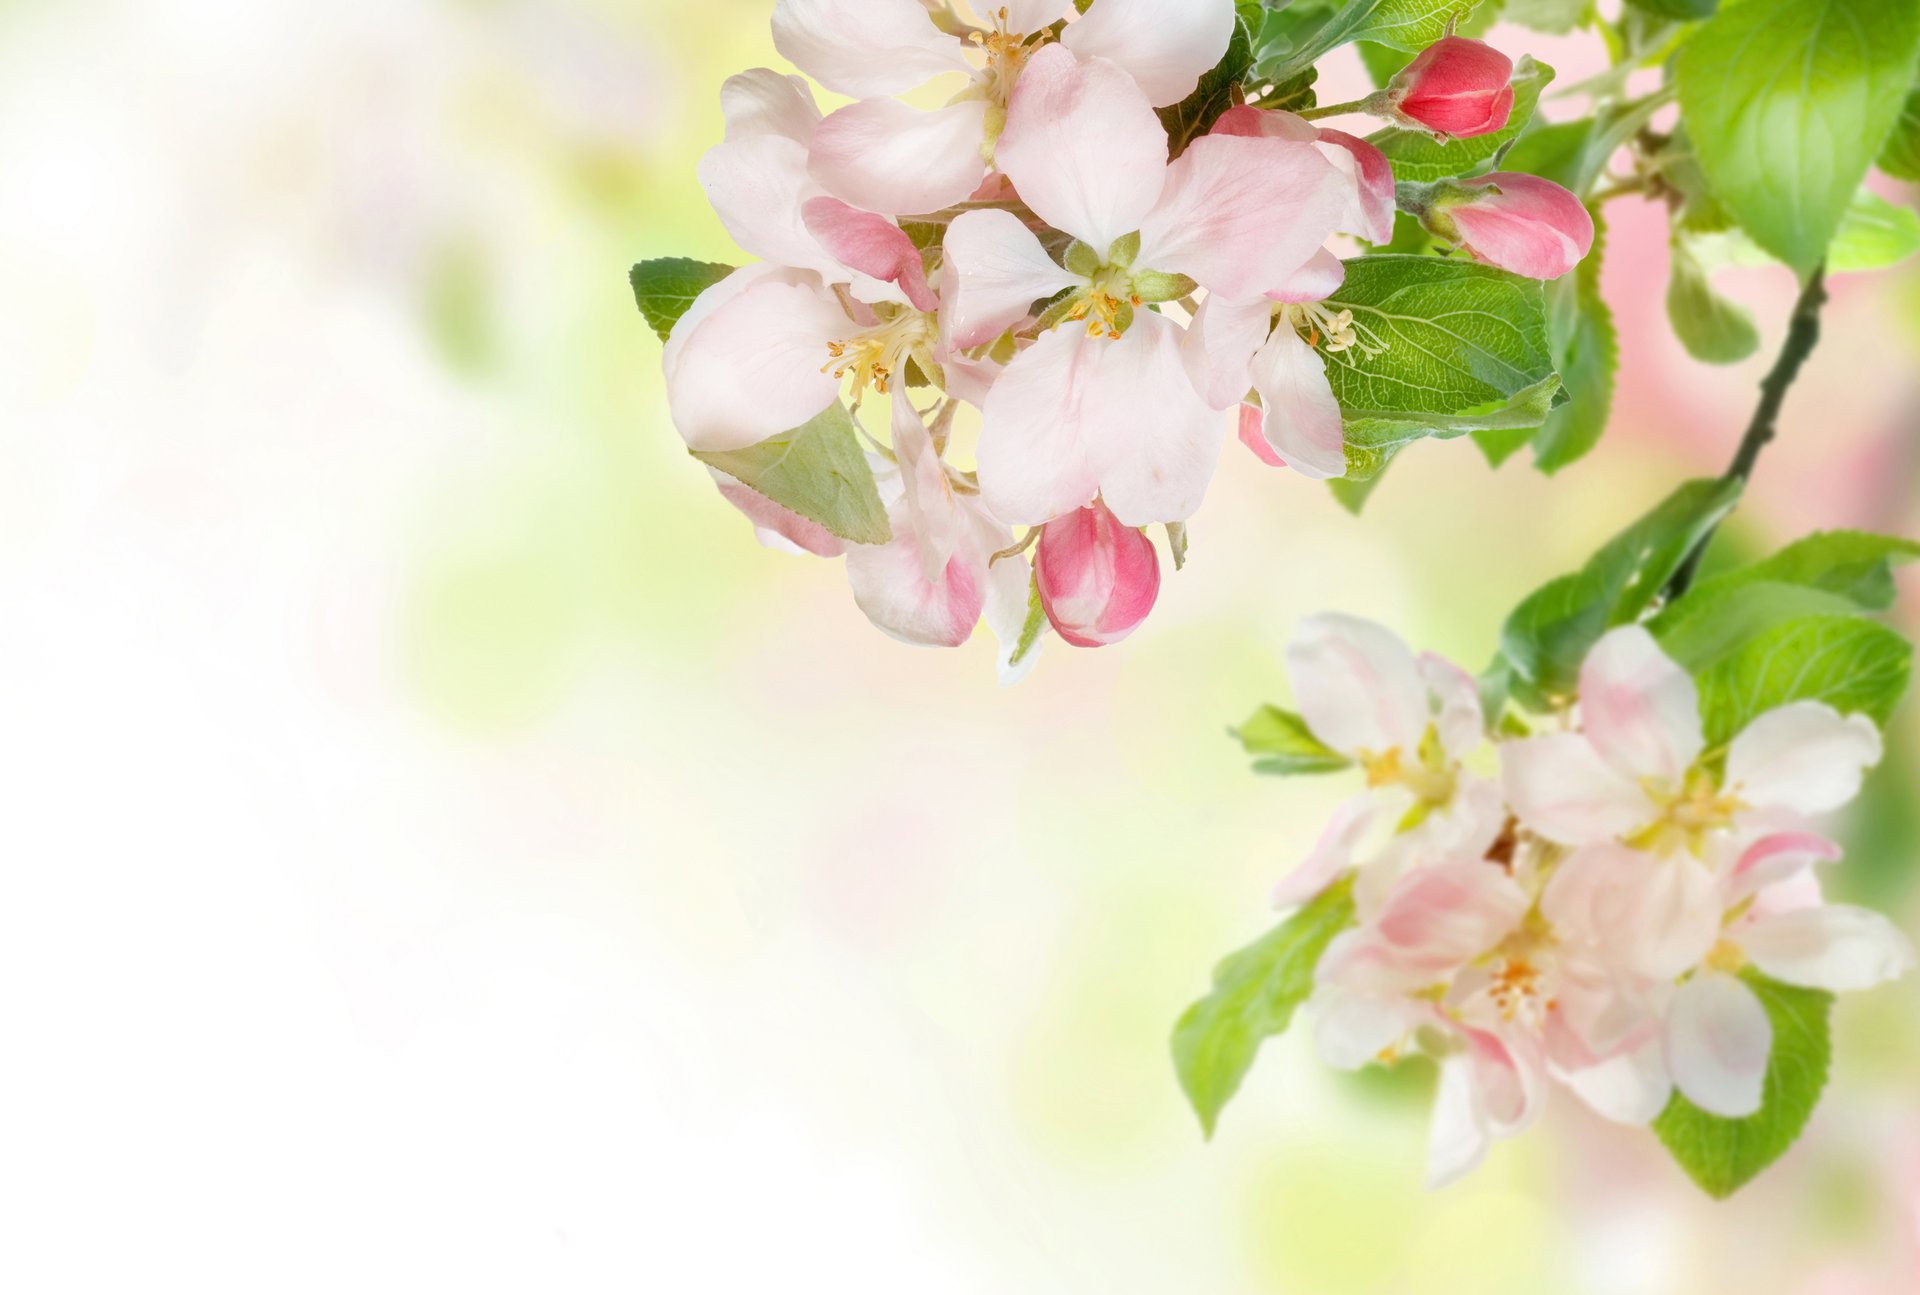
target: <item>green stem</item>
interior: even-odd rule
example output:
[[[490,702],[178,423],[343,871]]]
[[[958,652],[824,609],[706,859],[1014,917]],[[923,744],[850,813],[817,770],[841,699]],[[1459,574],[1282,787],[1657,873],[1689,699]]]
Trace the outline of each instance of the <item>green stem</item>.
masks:
[[[1368,111],[1368,99],[1364,98],[1337,104],[1320,106],[1296,110],[1296,114],[1307,121],[1333,116]]]
[[[1779,417],[1786,394],[1821,337],[1820,311],[1827,301],[1823,264],[1812,272],[1790,316],[1787,337],[1774,364],[1761,385],[1761,398],[1723,478],[1744,484],[1750,481],[1762,451],[1776,437]],[[1668,603],[1684,594],[1693,582],[1714,532],[1709,530],[1692,549],[1667,586],[1665,594]]]

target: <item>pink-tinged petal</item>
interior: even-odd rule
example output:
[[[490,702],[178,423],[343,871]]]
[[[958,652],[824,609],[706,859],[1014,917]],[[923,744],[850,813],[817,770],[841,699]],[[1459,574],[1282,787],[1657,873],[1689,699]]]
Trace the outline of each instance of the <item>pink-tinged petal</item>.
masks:
[[[891,402],[891,430],[893,446],[900,470],[901,485],[925,576],[930,582],[937,581],[961,543],[965,523],[941,459],[921,417],[912,404],[905,383],[895,388]]]
[[[898,474],[884,471],[877,475],[895,538],[883,545],[850,545],[846,556],[847,574],[858,606],[875,626],[897,640],[917,645],[954,647],[968,640],[984,609],[988,573],[984,557],[973,545],[962,545],[935,579],[927,578],[919,538]]]
[[[1322,247],[1301,268],[1288,277],[1282,285],[1266,294],[1268,300],[1285,303],[1299,303],[1318,302],[1330,296],[1342,286],[1345,276],[1344,262]]]
[[[1629,834],[1656,819],[1658,810],[1641,787],[1608,764],[1584,737],[1570,732],[1501,743],[1502,781],[1509,801],[1522,824],[1550,840],[1569,846],[1596,843]]]
[[[960,39],[938,31],[920,0],[778,0],[772,19],[773,42],[781,55],[826,87],[856,98],[900,94],[947,72],[971,72]]]
[[[1202,304],[1182,339],[1182,352],[1195,387],[1215,409],[1226,410],[1241,402],[1252,388],[1252,358],[1265,342],[1272,325],[1273,306],[1265,300],[1235,302],[1211,295]]]
[[[863,209],[895,214],[932,212],[966,200],[978,187],[987,170],[980,152],[985,127],[986,103],[969,99],[927,112],[915,109],[895,99],[868,99],[840,109],[828,116],[815,134],[810,159],[810,175],[828,191]]]
[[[829,360],[828,343],[845,338],[854,328],[834,299],[817,284],[794,283],[777,276],[749,277],[708,310],[698,301],[674,327],[663,361],[673,423],[694,450],[738,450],[801,425],[834,403],[841,383],[820,369]],[[744,271],[706,291],[718,295]]]
[[[1315,994],[1310,1002],[1315,1024],[1315,1046],[1324,1064],[1340,1070],[1356,1070],[1380,1059],[1380,1054],[1398,1043],[1409,1031],[1421,1023],[1426,1013],[1411,1000],[1395,995],[1350,991],[1335,985]]]
[[[1466,1054],[1491,1132],[1497,1136],[1508,1136],[1523,1129],[1540,1112],[1545,1095],[1544,1062],[1531,1035],[1517,1030],[1503,1033],[1474,1028],[1460,1030],[1467,1044]]]
[[[1815,833],[1803,831],[1786,831],[1768,834],[1755,841],[1742,852],[1733,869],[1728,886],[1730,900],[1736,902],[1805,872],[1818,864],[1836,862],[1844,853],[1838,844]]]
[[[1844,716],[1823,703],[1801,700],[1762,714],[1733,739],[1728,751],[1725,784],[1729,791],[1750,804],[1810,814],[1827,812],[1844,806],[1857,795],[1865,770],[1878,763],[1883,752],[1879,730],[1865,715]]]
[[[1004,210],[979,210],[962,213],[950,225],[944,239],[945,270],[942,281],[942,297],[945,308],[944,329],[951,345],[961,349],[987,344],[1026,318],[1035,304],[1081,281],[1050,260],[1036,236],[1019,218]]]
[[[1181,357],[1182,330],[1164,316],[1142,309],[1121,340],[1094,340],[1105,348],[1097,390],[1083,406],[1059,409],[1056,416],[1070,417],[1077,413],[1097,467],[1100,491],[1115,516],[1128,527],[1187,520],[1198,509],[1217,464],[1226,433],[1222,418],[1195,391]]]
[[[1332,748],[1351,757],[1364,753],[1381,755],[1397,748],[1408,755],[1416,751],[1428,723],[1429,706],[1414,654],[1395,633],[1373,622],[1338,613],[1325,613],[1302,620],[1285,654],[1297,704],[1313,735]]]
[[[874,279],[895,284],[916,309],[930,313],[938,310],[939,302],[928,286],[920,251],[897,225],[880,215],[856,209],[833,197],[816,197],[803,204],[803,219],[807,229],[828,253],[844,265]]]
[[[1235,21],[1234,0],[1103,0],[1067,27],[1062,39],[1067,48],[1082,59],[1107,58],[1130,74],[1155,107],[1176,104],[1193,92],[1201,76],[1216,66],[1227,51]]]
[[[1237,437],[1263,463],[1273,467],[1286,467],[1285,462],[1267,440],[1264,429],[1264,412],[1257,404],[1242,404],[1238,411]]]
[[[1590,651],[1580,672],[1580,712],[1583,731],[1595,749],[1620,773],[1632,779],[1657,779],[1676,791],[1706,744],[1699,714],[1699,693],[1690,675],[1666,655],[1643,627],[1629,624],[1606,633]]]
[[[1235,299],[1253,299],[1282,286],[1314,256],[1334,231],[1348,199],[1339,172],[1312,146],[1275,139],[1209,135],[1196,140],[1167,170],[1165,191],[1142,223],[1138,266],[1189,276],[1210,291]]]
[[[1140,530],[1120,524],[1098,499],[1092,504],[1051,520],[1043,528],[1036,547],[1033,568],[1040,601],[1051,624],[1066,642],[1079,647],[1098,647],[1123,640],[1145,619],[1155,602],[1160,585],[1159,559],[1151,541]]]
[[[1036,526],[1090,502],[1100,489],[1097,468],[1085,438],[1096,430],[1097,413],[1104,408],[1100,392],[1109,345],[1105,338],[1089,338],[1082,329],[1070,327],[1045,333],[1010,362],[985,399],[976,460],[982,496],[989,510],[1013,526]],[[1074,417],[1084,409],[1094,412],[1095,417]]]
[[[1006,30],[1013,33],[1030,34],[1037,33],[1068,15],[1073,7],[1073,0],[995,0],[987,7],[1006,11]]]
[[[1297,142],[1312,143],[1320,137],[1321,131],[1299,115],[1280,110],[1265,110],[1246,105],[1238,105],[1228,109],[1218,117],[1208,133],[1255,138],[1275,138]]]
[[[1335,153],[1345,154],[1346,164],[1340,169],[1351,178],[1353,204],[1339,226],[1339,230],[1376,244],[1388,242],[1392,236],[1395,207],[1394,179],[1389,161],[1379,149],[1364,140],[1338,130],[1322,129],[1318,133],[1318,143],[1323,153],[1332,158]]]
[[[1492,948],[1516,928],[1530,905],[1527,897],[1504,868],[1479,860],[1429,865],[1411,871],[1394,888],[1373,925],[1379,937],[1391,948],[1395,960],[1418,979],[1445,975]]]
[[[1324,362],[1316,349],[1307,345],[1290,324],[1282,324],[1255,356],[1250,371],[1265,410],[1263,433],[1277,455],[1296,471],[1312,479],[1343,478],[1347,469],[1343,423],[1340,409],[1325,375]]]
[[[1467,1175],[1485,1159],[1491,1140],[1481,1097],[1470,1060],[1462,1054],[1442,1061],[1429,1132],[1426,1186],[1432,1191],[1448,1185]]]
[[[1372,796],[1359,796],[1342,804],[1307,858],[1276,885],[1270,898],[1276,909],[1287,909],[1306,903],[1326,889],[1350,866],[1363,839],[1379,818],[1379,810]]]
[[[1676,1087],[1694,1104],[1709,1113],[1732,1119],[1748,1117],[1760,1108],[1768,1059],[1772,1045],[1772,1026],[1762,1005],[1745,983],[1720,972],[1702,972],[1680,987],[1674,996],[1669,1013],[1666,1046],[1667,1061]]]
[[[1915,957],[1912,945],[1896,926],[1878,912],[1847,905],[1829,905],[1761,916],[1739,934],[1739,943],[1746,956],[1768,976],[1792,984],[1839,993],[1863,990],[1901,977],[1913,969]]]
[[[697,165],[697,177],[713,208],[734,241],[746,252],[772,263],[814,270],[831,279],[836,266],[808,231],[802,218],[802,204],[824,192],[807,172],[807,147],[781,135],[764,135],[724,143],[709,150]]]
[[[1484,743],[1486,735],[1485,716],[1477,682],[1466,670],[1436,654],[1430,652],[1421,654],[1418,663],[1422,677],[1437,709],[1434,720],[1443,750],[1456,761],[1475,750]]]
[[[1506,126],[1514,99],[1511,59],[1484,42],[1466,37],[1449,36],[1430,45],[1388,83],[1388,91],[1401,115],[1430,130],[1461,138],[1496,132]]]
[[[995,148],[995,163],[1013,182],[1029,207],[1051,226],[1076,236],[1104,257],[1114,239],[1138,229],[1160,195],[1167,172],[1167,137],[1152,107],[1124,71],[1101,58],[1079,63],[1068,50],[1057,44],[1042,47],[1023,69],[1008,107],[1006,126]]]
[[[935,348],[935,361],[941,366],[945,395],[978,408],[983,407],[988,394],[1005,366],[990,357],[972,358],[954,350],[944,342]]]
[[[1577,196],[1553,182],[1522,173],[1496,173],[1457,184],[1481,192],[1471,200],[1443,207],[1438,224],[1476,259],[1526,277],[1551,280],[1571,271],[1592,247],[1594,231],[1591,215]]]
[[[755,68],[728,78],[721,89],[721,104],[726,126],[725,139],[730,142],[765,136],[783,137],[807,147],[822,117],[805,78],[781,74],[765,68]]]
[[[1564,1075],[1563,1080],[1591,1109],[1612,1122],[1638,1127],[1647,1125],[1662,1113],[1671,1099],[1673,1087],[1659,1040]]]
[[[1718,938],[1724,905],[1711,873],[1688,854],[1659,858],[1614,842],[1583,846],[1559,864],[1541,895],[1541,912],[1570,944],[1587,947],[1603,962],[1655,980],[1670,980],[1700,963]]]
[[[846,550],[845,542],[822,526],[772,501],[730,476],[710,468],[710,472],[722,496],[752,522],[756,538],[766,548],[797,554],[810,554],[829,558],[841,556]]]

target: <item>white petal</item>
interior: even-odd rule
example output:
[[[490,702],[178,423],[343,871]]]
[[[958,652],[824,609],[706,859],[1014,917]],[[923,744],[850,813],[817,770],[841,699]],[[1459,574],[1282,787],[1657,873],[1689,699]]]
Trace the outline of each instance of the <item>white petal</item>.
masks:
[[[1226,422],[1196,391],[1181,359],[1182,330],[1158,313],[1141,310],[1122,339],[1105,342],[1099,398],[1080,412],[1098,467],[1100,490],[1110,511],[1128,527],[1186,520],[1198,509],[1217,464],[1225,438]]]
[[[1345,755],[1382,754],[1397,748],[1410,756],[1417,748],[1428,724],[1428,699],[1413,653],[1392,631],[1372,622],[1333,612],[1304,619],[1286,653],[1298,707],[1315,737]]]
[[[784,75],[765,68],[755,68],[728,78],[721,89],[721,104],[726,126],[725,140],[732,142],[768,135],[785,137],[807,147],[822,117],[806,80],[800,76]]]
[[[1337,1069],[1356,1070],[1379,1059],[1379,1054],[1394,1045],[1425,1016],[1424,1011],[1410,1000],[1399,996],[1351,991],[1335,986],[1316,992],[1312,1000],[1316,1048],[1324,1063]]]
[[[715,211],[731,237],[743,250],[768,262],[818,271],[831,281],[839,268],[805,227],[801,209],[807,200],[825,193],[807,172],[807,147],[782,135],[763,135],[720,144],[709,150],[697,165],[697,177]]]
[[[1098,490],[1097,468],[1085,444],[1084,420],[1071,415],[1084,406],[1098,407],[1098,396],[1082,392],[1098,389],[1106,340],[1090,338],[1077,327],[1045,333],[1011,361],[986,396],[976,460],[983,500],[994,514],[1014,526],[1036,526],[1091,501]]]
[[[1082,58],[1101,57],[1118,64],[1133,77],[1155,107],[1176,104],[1194,91],[1201,76],[1218,64],[1226,52],[1232,35],[1235,15],[1233,0],[1103,0],[1067,27],[1062,39],[1066,46]]]
[[[1009,102],[1006,126],[995,148],[996,165],[1010,178],[1029,207],[1050,225],[1085,241],[1102,257],[1119,236],[1138,230],[1161,193],[1166,174],[1167,138],[1158,117],[1125,72],[1099,58],[1082,66],[1060,45],[1047,45],[1031,57]]]
[[[1865,715],[1842,716],[1826,704],[1801,700],[1762,714],[1733,739],[1727,757],[1726,784],[1729,790],[1750,804],[1787,809],[1802,813],[1823,813],[1844,806],[1858,793],[1864,771],[1880,760],[1883,748],[1878,728]]]
[[[1211,294],[1201,304],[1182,341],[1182,351],[1195,386],[1215,409],[1224,410],[1238,406],[1253,386],[1251,367],[1253,355],[1265,342],[1272,325],[1273,306],[1267,301],[1234,302]]]
[[[1554,842],[1571,845],[1599,842],[1630,833],[1654,820],[1658,812],[1643,789],[1609,765],[1582,735],[1566,733],[1500,743],[1503,782],[1510,803],[1523,824]]]
[[[1760,835],[1741,851],[1728,880],[1729,902],[1735,902],[1805,873],[1817,864],[1836,862],[1844,853],[1838,844],[1815,833],[1790,829]]]
[[[1504,869],[1481,859],[1428,865],[1412,870],[1395,886],[1373,927],[1395,960],[1420,982],[1431,983],[1491,949],[1515,929],[1529,906],[1527,897]]]
[[[969,638],[984,608],[987,573],[983,556],[967,545],[953,555],[936,580],[926,576],[914,525],[897,472],[877,473],[895,537],[883,545],[849,545],[846,557],[847,575],[858,606],[877,628],[903,642],[925,646],[958,646]]]
[[[1669,1103],[1673,1086],[1658,1039],[1651,1043],[1610,1058],[1594,1066],[1567,1073],[1562,1077],[1567,1086],[1602,1117],[1623,1125],[1644,1126],[1659,1116]]]
[[[1013,554],[991,562],[987,575],[984,620],[998,642],[998,682],[1007,688],[1023,680],[1033,669],[1041,652],[1038,639],[1017,664],[1012,658],[1024,633],[1030,605],[1031,566],[1025,555]],[[974,531],[974,542],[989,556],[1012,546],[1013,538],[1010,528],[993,517],[976,496],[960,501]]]
[[[1136,264],[1161,271],[1188,275],[1211,291],[1240,300],[1256,298],[1283,286],[1318,253],[1335,228],[1348,196],[1340,175],[1313,146],[1278,139],[1212,135],[1195,140],[1166,170],[1166,187],[1140,226],[1142,243]]]
[[[787,282],[781,276],[748,277],[737,290],[728,288],[741,272],[707,290],[711,295],[729,289],[716,307],[702,311],[700,301],[675,325],[664,360],[671,417],[688,445],[695,450],[737,450],[800,426],[832,404],[839,392],[839,381],[820,370],[828,360],[828,343],[846,337],[854,328],[835,300],[818,285]]]
[[[1255,356],[1250,371],[1264,409],[1263,434],[1269,445],[1292,469],[1313,480],[1344,477],[1347,467],[1342,414],[1325,375],[1324,361],[1315,349],[1307,345],[1290,324],[1282,324]]]
[[[1466,670],[1430,651],[1421,655],[1418,661],[1419,670],[1429,692],[1437,706],[1435,722],[1443,750],[1455,761],[1481,747],[1486,739],[1486,725],[1478,683]]]
[[[1302,267],[1289,276],[1280,286],[1269,291],[1267,295],[1270,300],[1289,303],[1318,302],[1335,293],[1344,283],[1345,273],[1344,262],[1323,248],[1314,253]]]
[[[1704,747],[1698,691],[1690,675],[1663,652],[1644,627],[1629,624],[1606,633],[1591,650],[1580,672],[1580,713],[1583,731],[1599,754],[1626,777],[1661,779],[1676,790]]]
[[[1068,15],[1073,7],[1072,0],[992,0],[987,6],[996,9],[1005,8],[1008,12],[1006,28],[1011,33],[1031,34],[1039,32]]]
[[[938,580],[960,543],[964,522],[944,467],[921,416],[913,407],[904,382],[894,391],[891,403],[891,428],[893,445],[901,472],[903,495],[917,540],[924,575],[931,582]]]
[[[772,18],[773,41],[781,55],[828,88],[856,97],[893,95],[907,91],[945,72],[970,71],[960,39],[940,32],[919,0],[779,0]]]
[[[1756,1112],[1761,1104],[1766,1070],[1772,1044],[1772,1027],[1764,1009],[1749,987],[1734,977],[1715,971],[1694,976],[1676,992],[1670,1009],[1667,1034],[1667,1061],[1675,1084],[1689,1100],[1706,1112],[1728,1118],[1743,1118]]]
[[[963,349],[988,343],[1027,317],[1033,304],[1080,282],[1048,257],[1036,236],[1019,218],[1004,210],[976,210],[963,213],[952,221],[944,238],[946,269],[941,284],[945,331],[952,346]]]
[[[1770,977],[1792,984],[1838,992],[1862,990],[1901,977],[1914,967],[1914,950],[1904,934],[1881,913],[1848,905],[1830,905],[1762,915],[1738,934],[1739,944],[1750,960]]]
[[[1442,1062],[1429,1134],[1426,1186],[1434,1190],[1458,1180],[1483,1162],[1491,1140],[1469,1061],[1463,1056],[1455,1056]]]
[[[1379,817],[1378,807],[1372,796],[1360,796],[1343,803],[1338,809],[1309,856],[1275,887],[1271,899],[1273,906],[1282,909],[1295,907],[1317,896],[1351,864],[1360,843]]]
[[[987,106],[980,100],[966,100],[930,111],[916,110],[895,99],[867,99],[829,114],[814,136],[809,173],[827,191],[858,207],[891,215],[934,212],[967,199],[977,189],[988,170],[980,154]]]
[[[1700,862],[1685,854],[1661,859],[1610,841],[1579,848],[1558,865],[1541,895],[1541,910],[1567,940],[1590,947],[1611,966],[1627,968],[1650,979],[1669,980],[1696,966],[1712,947],[1720,930],[1722,903],[1712,876]]]

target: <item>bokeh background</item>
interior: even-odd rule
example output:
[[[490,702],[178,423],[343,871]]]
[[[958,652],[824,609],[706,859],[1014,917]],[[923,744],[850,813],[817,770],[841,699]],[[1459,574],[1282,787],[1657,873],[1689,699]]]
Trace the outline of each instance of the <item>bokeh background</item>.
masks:
[[[764,0],[0,0],[0,1231],[0,1272],[10,1290],[400,1291],[1347,1292],[1846,1295],[1920,1290],[1920,983],[1845,1001],[1836,1078],[1803,1144],[1729,1204],[1702,1199],[1648,1136],[1618,1132],[1567,1101],[1460,1187],[1423,1192],[1424,1077],[1332,1076],[1298,1036],[1271,1045],[1210,1146],[1180,1100],[1164,1039],[1217,957],[1267,926],[1264,897],[1345,788],[1253,778],[1223,732],[1261,700],[1287,700],[1279,652],[1298,616],[1339,606],[1477,667],[1506,608],[1687,476],[1717,471],[1739,433],[1794,292],[1786,270],[1739,270],[1721,283],[1763,322],[1763,358],[1721,371],[1687,360],[1667,332],[1660,214],[1618,201],[1604,285],[1621,324],[1625,382],[1603,447],[1552,482],[1518,460],[1493,473],[1466,442],[1416,446],[1355,521],[1314,484],[1264,469],[1231,445],[1181,573],[1132,641],[1097,653],[1050,647],[1027,683],[999,690],[985,638],[948,654],[900,647],[865,624],[836,565],[763,551],[679,445],[624,271],[645,255],[738,259],[694,182],[727,73],[776,60]],[[1825,525],[1915,531],[1920,277],[1907,268],[1837,282],[1827,332],[1734,531],[1755,548]],[[1835,885],[1917,924],[1916,707],[1908,706]],[[1593,44],[1499,27],[1494,43],[1557,64],[1564,85],[1596,65]],[[1329,62],[1325,93],[1361,88],[1346,53]]]

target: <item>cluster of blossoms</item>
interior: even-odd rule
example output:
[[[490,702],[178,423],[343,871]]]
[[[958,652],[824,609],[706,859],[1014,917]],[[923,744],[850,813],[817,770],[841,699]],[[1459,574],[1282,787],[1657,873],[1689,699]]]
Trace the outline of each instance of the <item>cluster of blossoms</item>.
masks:
[[[1740,973],[1750,967],[1777,982],[1835,992],[1860,990],[1904,974],[1915,960],[1907,940],[1880,914],[1823,900],[1816,870],[1841,854],[1808,820],[1850,802],[1882,748],[1874,723],[1815,702],[1794,702],[1760,714],[1721,749],[1706,748],[1697,686],[1640,625],[1614,629],[1597,643],[1582,666],[1578,705],[1553,732],[1522,736],[1489,724],[1473,677],[1433,655],[1417,658],[1387,629],[1331,614],[1307,621],[1287,655],[1301,713],[1316,739],[1364,768],[1368,790],[1342,808],[1309,859],[1279,887],[1279,905],[1302,904],[1336,884],[1350,887],[1356,922],[1333,939],[1316,965],[1311,1000],[1318,1049],[1328,1064],[1352,1069],[1417,1050],[1438,1058],[1441,1076],[1429,1147],[1429,1177],[1436,1186],[1471,1170],[1494,1139],[1517,1132],[1537,1116],[1553,1080],[1614,1121],[1643,1126],[1661,1114],[1676,1091],[1705,1113],[1739,1119],[1760,1109],[1773,1039],[1769,1014]]]
[[[1200,506],[1230,427],[1260,460],[1324,480],[1346,473],[1342,417],[1325,370],[1372,345],[1348,312],[1322,305],[1345,277],[1333,240],[1388,241],[1398,203],[1467,255],[1537,279],[1565,274],[1591,246],[1592,221],[1574,196],[1535,177],[1495,174],[1441,187],[1396,186],[1387,157],[1366,141],[1235,95],[1196,138],[1171,140],[1158,110],[1184,101],[1226,52],[1236,21],[1233,0],[1098,0],[1081,13],[1070,0],[977,0],[972,11],[934,0],[780,0],[772,19],[776,48],[818,83],[855,101],[823,117],[806,80],[761,68],[730,78],[723,91],[727,138],[701,161],[699,180],[734,241],[760,260],[705,290],[674,326],[663,358],[673,420],[695,452],[742,451],[805,424],[842,400],[886,399],[891,442],[867,452],[893,536],[885,545],[853,544],[724,474],[717,483],[769,544],[846,560],[858,606],[885,632],[914,644],[959,645],[985,617],[1009,667],[1029,619],[1029,588],[1062,638],[1085,647],[1123,639],[1154,606],[1160,561],[1143,527],[1183,525]],[[1446,36],[1364,104],[1364,110],[1447,137],[1487,134],[1507,125],[1513,64],[1481,42]],[[962,404],[981,419],[974,466],[949,462],[950,432]],[[934,83],[957,88],[943,106],[923,110],[895,97]]]

